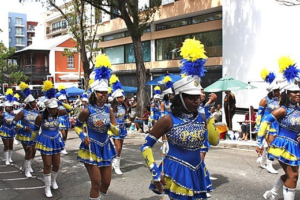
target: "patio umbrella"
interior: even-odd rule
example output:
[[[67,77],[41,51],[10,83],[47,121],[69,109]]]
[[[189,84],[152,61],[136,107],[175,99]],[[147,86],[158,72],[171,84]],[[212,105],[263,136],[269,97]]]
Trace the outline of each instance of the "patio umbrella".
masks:
[[[67,88],[66,91],[68,96],[76,96],[81,95],[85,92],[84,91],[83,89],[79,89],[79,88],[72,86],[74,87]]]
[[[122,91],[123,89],[124,93],[136,93],[137,91],[137,87],[126,86],[122,86]]]
[[[229,91],[233,91],[247,89],[252,89],[256,88],[256,87],[243,82],[235,79],[234,78],[225,76],[209,86],[204,89],[204,92],[212,92]]]
[[[169,76],[170,76],[170,77],[172,80],[172,82],[175,82],[181,79],[181,76],[180,75],[176,75],[169,73],[167,74],[165,74],[152,80],[145,83],[145,85],[161,85],[165,83],[163,81],[164,77]]]

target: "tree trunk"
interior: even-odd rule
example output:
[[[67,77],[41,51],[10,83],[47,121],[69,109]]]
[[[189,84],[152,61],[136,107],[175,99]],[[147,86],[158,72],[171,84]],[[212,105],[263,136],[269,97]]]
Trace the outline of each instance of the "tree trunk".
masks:
[[[137,38],[134,38],[132,37],[133,42],[135,59],[137,76],[137,84],[138,88],[137,99],[137,112],[138,116],[142,116],[143,114],[146,102],[145,84],[146,80],[146,71],[143,60],[142,46],[141,37]]]
[[[90,68],[89,63],[89,61],[87,57],[85,49],[81,49],[81,61],[83,66],[84,78],[84,83],[83,88],[86,92],[88,90],[89,82],[89,76],[92,71]],[[80,75],[81,77],[81,74]]]

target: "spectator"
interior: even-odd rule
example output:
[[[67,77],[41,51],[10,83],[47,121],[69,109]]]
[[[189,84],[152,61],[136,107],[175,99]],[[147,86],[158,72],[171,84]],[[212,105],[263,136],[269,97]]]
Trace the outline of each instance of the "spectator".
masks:
[[[251,125],[251,130],[253,131],[255,125],[256,119],[256,112],[255,114],[253,106],[250,106],[250,110],[251,122],[250,119],[249,114],[248,112],[245,116],[245,120],[242,124],[242,128],[241,126],[242,132],[242,138],[239,140],[246,140],[247,142],[250,131],[250,123]]]
[[[136,113],[137,101],[135,96],[133,96],[130,100],[129,104],[130,108],[129,116],[131,123],[133,123],[136,116]]]
[[[148,124],[148,118],[150,114],[150,106],[146,106],[145,109],[145,111],[142,117],[141,118],[137,118],[134,120],[136,129],[139,131],[137,132],[142,132],[143,123]]]
[[[218,112],[214,106],[212,108],[211,106],[211,111],[213,118],[214,116],[215,122],[220,122],[221,120],[220,119],[221,117],[220,112]]]
[[[226,94],[224,100],[224,105],[226,121],[227,125],[229,130],[232,130],[232,119],[235,113],[236,107],[236,100],[234,94],[230,91],[225,91]]]

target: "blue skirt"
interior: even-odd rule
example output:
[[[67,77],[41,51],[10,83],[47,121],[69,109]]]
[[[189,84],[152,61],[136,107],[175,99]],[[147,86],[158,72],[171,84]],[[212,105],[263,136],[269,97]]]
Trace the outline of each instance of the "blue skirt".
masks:
[[[164,187],[164,193],[168,195],[171,199],[186,200],[194,200],[203,198],[207,198],[206,193],[212,190],[211,182],[209,179],[209,174],[205,168],[205,164],[202,162],[197,165],[198,166],[193,166],[185,162],[173,157],[167,155],[164,160],[164,176],[166,184]],[[149,188],[154,192],[160,195],[159,191],[158,191],[152,181]],[[161,171],[161,164],[159,168]]]
[[[286,129],[281,128],[280,131],[277,136],[272,142],[268,150],[268,158],[272,160],[276,159],[277,160],[288,165],[293,166],[299,166],[300,164],[300,149],[299,144],[297,140],[297,133]]]
[[[58,154],[64,149],[65,145],[60,133],[56,133],[58,134],[53,137],[42,133],[38,135],[35,140],[36,145],[36,149],[40,151],[41,154],[49,155]]]
[[[71,121],[70,123],[69,117],[65,118],[60,117],[59,120],[59,129],[68,130],[70,127],[71,129]]]
[[[268,134],[271,135],[276,136],[278,133],[279,128],[279,124],[278,121],[274,121],[276,122],[273,122],[270,126]]]
[[[1,125],[3,126],[0,129],[0,137],[3,139],[12,139],[14,138],[16,134],[15,127],[13,126],[10,127],[5,125]]]
[[[31,136],[32,132],[28,132],[23,129],[19,129],[17,133],[15,138],[22,143],[29,145],[27,144],[31,143]]]
[[[115,136],[116,135],[112,135],[112,138],[115,139],[123,139],[127,136],[127,132],[125,124],[121,125],[121,126],[119,135]]]
[[[107,138],[103,143],[98,141],[91,138],[90,148],[82,143],[80,145],[78,154],[77,159],[81,162],[86,163],[92,165],[97,165],[98,167],[111,166],[112,161],[116,156],[116,151],[109,138],[108,136]]]

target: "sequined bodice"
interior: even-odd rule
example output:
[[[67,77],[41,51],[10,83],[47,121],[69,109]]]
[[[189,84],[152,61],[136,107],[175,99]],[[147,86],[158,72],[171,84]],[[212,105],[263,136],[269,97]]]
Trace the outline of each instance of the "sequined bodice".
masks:
[[[50,116],[47,118],[49,119],[43,120],[41,127],[42,127],[42,131],[49,131],[51,132],[58,131],[59,123],[59,119],[60,118],[56,117],[57,118]]]
[[[90,114],[88,119],[87,122],[88,129],[100,133],[107,133],[108,129],[107,126],[97,126],[95,125],[97,121],[102,120],[100,121],[105,121],[105,123],[111,122],[110,121],[110,117],[109,108],[106,106],[101,107],[96,105],[94,106],[89,104],[88,106],[89,112]]]
[[[165,108],[165,112],[171,113],[171,107],[172,103],[169,101],[165,102],[164,100]]]
[[[4,114],[4,119],[5,119],[4,124],[9,127],[10,127],[14,125],[10,125],[6,123],[5,122],[6,121],[12,121],[14,118],[15,114],[14,113],[10,113],[6,112]]]
[[[277,98],[269,99],[267,96],[266,98],[268,103],[267,103],[264,114],[265,116],[269,114],[275,109],[280,107],[279,104],[279,102]]]
[[[287,115],[282,119],[278,120],[279,122],[280,127],[281,127],[288,130],[298,133],[300,133],[300,111],[298,107],[294,105],[290,105],[287,109],[286,107]]]
[[[168,141],[174,145],[184,149],[191,150],[196,150],[200,149],[204,141],[205,133],[206,132],[205,128],[205,124],[202,119],[201,115],[198,114],[196,118],[190,118],[186,117],[180,118],[176,117],[171,114],[172,119],[173,121],[173,125],[171,129],[166,134]]]
[[[115,120],[116,118],[117,123],[124,123],[125,119],[126,109],[124,106],[120,105],[117,106],[118,110],[117,112],[114,112]]]
[[[35,123],[36,117],[38,116],[38,112],[35,110],[29,110],[23,109],[23,118],[21,120],[21,124],[24,126],[29,126],[33,127]]]

